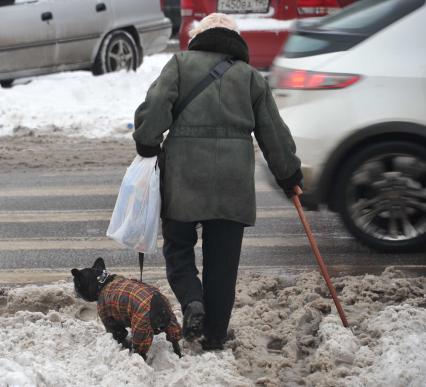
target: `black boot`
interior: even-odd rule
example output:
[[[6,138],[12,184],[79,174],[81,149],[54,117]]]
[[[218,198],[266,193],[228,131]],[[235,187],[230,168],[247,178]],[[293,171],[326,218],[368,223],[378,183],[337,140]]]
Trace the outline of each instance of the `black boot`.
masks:
[[[207,351],[216,350],[223,350],[224,348],[223,343],[224,345],[225,340],[224,339],[204,338],[201,341],[201,345],[203,349],[203,350]]]
[[[221,339],[208,337],[204,337],[201,341],[201,343],[203,350],[207,351],[212,350],[223,350],[224,348],[224,344],[228,341],[236,340],[235,339],[235,330],[231,329],[227,331],[227,334],[225,338]]]
[[[199,301],[191,301],[186,307],[184,312],[183,323],[183,334],[184,338],[188,341],[192,341],[202,336],[204,317],[205,315],[203,303]]]

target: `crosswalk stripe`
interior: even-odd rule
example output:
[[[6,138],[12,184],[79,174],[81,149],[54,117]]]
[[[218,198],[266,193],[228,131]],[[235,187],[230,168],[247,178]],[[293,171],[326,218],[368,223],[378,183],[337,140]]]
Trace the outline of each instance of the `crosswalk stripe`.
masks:
[[[12,238],[8,239],[0,239],[0,251],[40,250],[93,250],[97,249],[120,250],[126,249],[112,240],[105,238],[69,238],[65,240],[59,240],[39,238]],[[271,237],[264,237],[248,236],[243,239],[243,247],[293,247],[304,246],[308,244],[306,237],[302,235],[291,235],[293,236]],[[159,239],[158,246],[161,247],[163,243],[163,239]],[[201,240],[199,240],[196,247],[201,247]]]
[[[22,212],[14,211],[8,211],[0,212],[0,223],[26,223],[65,222],[78,222],[101,221],[108,221],[111,217],[112,211],[97,211],[89,210],[87,211],[26,211]]]
[[[6,198],[9,197],[50,197],[73,196],[96,196],[117,195],[119,190],[119,186],[108,186],[102,185],[96,186],[90,185],[92,186],[59,186],[37,187],[21,189],[19,188],[11,188],[0,190],[0,197]]]
[[[105,210],[69,211],[51,211],[0,211],[0,223],[34,223],[57,222],[79,222],[102,221],[109,221],[112,214],[112,210]],[[284,218],[292,218],[296,216],[296,213],[294,209],[290,207],[286,208],[257,209],[257,219]]]
[[[117,196],[119,189],[119,185],[86,185],[88,186],[81,185],[77,186],[47,186],[43,187],[21,188],[11,187],[0,190],[0,198],[45,197],[79,196]],[[279,189],[271,186],[268,184],[260,183],[256,185],[256,192],[266,192],[279,191]]]

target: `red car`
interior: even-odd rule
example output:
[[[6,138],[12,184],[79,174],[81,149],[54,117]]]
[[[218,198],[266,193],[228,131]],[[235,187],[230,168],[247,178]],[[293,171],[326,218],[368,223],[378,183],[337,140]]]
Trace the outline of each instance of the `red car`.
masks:
[[[336,11],[356,0],[181,0],[181,12],[182,18],[180,32],[180,48],[183,50],[187,49],[189,40],[188,32],[196,22],[213,12],[221,12],[235,15],[241,34],[248,43],[250,51],[250,63],[260,69],[266,69],[270,67],[275,57],[279,53],[288,34],[289,27],[295,19],[308,17],[323,16]]]

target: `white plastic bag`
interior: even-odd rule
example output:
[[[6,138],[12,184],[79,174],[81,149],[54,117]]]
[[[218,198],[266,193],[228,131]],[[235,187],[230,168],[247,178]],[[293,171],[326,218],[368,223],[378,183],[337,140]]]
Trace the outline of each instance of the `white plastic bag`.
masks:
[[[107,236],[113,239],[123,245],[139,252],[148,253],[152,253],[156,252],[157,246],[157,240],[160,216],[161,201],[159,183],[159,168],[156,167],[157,157],[145,158],[137,156],[127,170],[122,182],[115,206],[107,232]]]

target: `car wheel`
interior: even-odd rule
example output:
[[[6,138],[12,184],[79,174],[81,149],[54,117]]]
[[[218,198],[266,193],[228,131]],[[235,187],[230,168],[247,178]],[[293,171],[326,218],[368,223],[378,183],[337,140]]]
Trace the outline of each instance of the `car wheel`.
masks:
[[[139,57],[139,51],[136,42],[128,32],[122,30],[118,30],[112,32],[106,36],[102,43],[95,61],[93,69],[93,73],[97,75],[124,70],[130,71],[131,70],[136,70],[141,61]]]
[[[387,252],[404,252],[420,250],[426,243],[426,149],[422,145],[408,142],[390,141],[368,146],[357,153],[347,162],[343,165],[337,180],[335,195],[338,212],[341,214],[344,223],[351,233],[367,245],[376,249]]]
[[[14,80],[15,79],[7,79],[9,80],[4,80],[0,81],[0,83],[1,87],[6,88],[11,88],[13,84]]]

